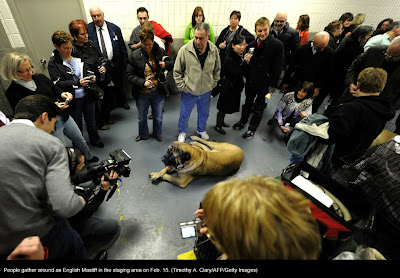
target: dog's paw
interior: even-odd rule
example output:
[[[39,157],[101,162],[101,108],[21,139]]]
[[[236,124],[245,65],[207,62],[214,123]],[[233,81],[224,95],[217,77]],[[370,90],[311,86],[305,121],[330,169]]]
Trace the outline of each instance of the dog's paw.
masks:
[[[160,173],[158,172],[151,172],[149,175],[150,180],[154,181],[162,177]]]
[[[198,136],[192,135],[191,137],[190,135],[190,139],[194,141],[198,141],[200,138]]]

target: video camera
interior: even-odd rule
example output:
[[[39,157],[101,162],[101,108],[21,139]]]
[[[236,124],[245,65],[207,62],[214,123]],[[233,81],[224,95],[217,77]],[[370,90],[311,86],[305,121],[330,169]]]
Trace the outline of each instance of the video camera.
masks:
[[[104,175],[106,181],[110,181],[112,188],[108,196],[106,201],[108,201],[114,193],[117,188],[117,180],[109,180],[109,175],[112,170],[118,173],[119,177],[129,177],[131,170],[129,166],[131,158],[125,151],[121,149],[117,149],[110,153],[109,156],[110,159],[101,161],[99,165],[92,165],[85,167],[71,178],[73,183],[75,187],[75,192],[85,198],[85,200],[89,199],[93,194],[96,187],[100,184],[101,178]],[[87,187],[81,186],[76,186],[82,183],[89,182],[87,181],[92,181],[93,183]]]

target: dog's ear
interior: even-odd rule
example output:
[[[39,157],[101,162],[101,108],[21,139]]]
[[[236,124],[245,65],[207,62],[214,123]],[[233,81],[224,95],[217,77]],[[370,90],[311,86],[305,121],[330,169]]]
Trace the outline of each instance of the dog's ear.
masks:
[[[191,159],[191,154],[188,152],[183,152],[181,155],[181,161],[184,162],[185,162]]]

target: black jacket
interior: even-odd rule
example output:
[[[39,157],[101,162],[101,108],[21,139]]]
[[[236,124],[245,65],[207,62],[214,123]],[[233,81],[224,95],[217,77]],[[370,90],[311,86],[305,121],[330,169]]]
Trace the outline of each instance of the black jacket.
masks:
[[[224,60],[226,53],[229,48],[231,48],[231,44],[227,45],[228,46],[224,49],[220,49],[219,46],[222,42],[226,40],[230,26],[228,26],[222,30],[215,44],[219,50],[220,52],[221,63]],[[249,44],[255,40],[255,36],[253,35],[246,29],[241,25],[240,24],[237,32],[235,35],[239,34],[245,37],[247,45],[248,44]]]
[[[62,99],[61,95],[64,91],[58,87],[59,86],[54,85],[48,77],[42,74],[35,74],[31,77],[35,83],[37,87],[37,91],[32,91],[21,85],[13,81],[5,92],[5,95],[9,102],[11,106],[14,110],[18,102],[25,97],[30,95],[37,94],[41,94],[46,96],[54,100],[54,101],[58,101],[63,102],[63,97]],[[68,108],[62,111],[62,116],[64,121],[68,120],[69,117]]]
[[[240,104],[241,94],[243,90],[244,86],[244,71],[241,64],[245,63],[239,55],[232,49],[228,51],[228,52],[222,65],[220,74],[221,92],[218,100],[217,107],[218,110],[229,114],[232,113],[240,111]]]
[[[284,66],[288,65],[291,61],[294,54],[296,50],[301,44],[299,34],[299,32],[291,27],[290,27],[288,22],[287,21],[285,25],[278,33],[278,35],[274,30],[274,23],[272,23],[271,28],[270,35],[271,35],[275,38],[279,39],[283,44],[284,46],[284,51],[285,55],[284,60]]]
[[[144,48],[140,48],[135,50],[131,53],[126,71],[127,80],[133,85],[132,92],[135,96],[144,86],[145,81],[144,74],[146,64],[149,59],[149,55],[142,49]],[[160,68],[159,63],[164,57],[168,56],[167,52],[163,49],[159,47],[157,43],[154,43],[152,51],[155,57],[156,69],[156,75],[161,81],[165,81],[164,70]],[[174,61],[167,59],[165,61],[166,63],[165,70],[172,70],[174,65]]]
[[[257,40],[254,41],[247,46],[245,53],[247,53],[249,48],[254,47],[254,52],[253,56],[250,60],[249,65],[245,62],[243,63],[243,67],[246,73],[246,88],[248,87],[252,89],[264,92],[270,91],[269,88],[277,89],[284,57],[284,47],[281,41],[270,36],[269,36],[257,47]]]
[[[300,83],[307,81],[314,82],[317,89],[318,88],[329,88],[332,84],[333,80],[334,60],[334,51],[329,47],[327,47],[313,55],[311,41],[306,44],[300,46],[296,51],[293,57],[293,60],[286,72],[282,84],[293,84],[300,81]]]
[[[100,74],[98,70],[98,66],[104,66],[106,69],[106,80],[98,85],[104,86],[111,82],[111,74],[114,69],[113,63],[108,58],[104,57],[101,53],[96,47],[93,41],[90,40],[82,46],[78,45],[74,41],[73,46],[72,56],[75,57],[81,58],[89,69],[94,70],[94,73],[98,79],[95,80],[99,81],[100,77]]]
[[[353,62],[349,68],[346,77],[346,86],[347,88],[339,100],[341,102],[345,102],[350,100],[354,98],[348,91],[348,86],[352,83],[356,84],[357,78],[360,72],[364,69],[368,67],[376,67],[381,68],[387,71],[388,75],[387,81],[385,86],[380,96],[386,96],[392,98],[392,107],[396,110],[400,109],[400,62],[386,62],[385,57],[385,53],[388,47],[389,46],[375,46],[370,48],[365,52],[359,55]]]
[[[50,77],[54,84],[61,88],[65,92],[70,92],[75,98],[75,89],[81,87],[79,79],[75,78],[75,76],[71,68],[63,64],[63,61],[57,50],[54,50],[52,56],[49,61],[48,68],[49,73]],[[83,68],[82,77],[90,76],[93,75],[96,69],[90,68],[84,62]],[[91,94],[87,92],[87,88],[85,88],[86,96],[89,101],[93,101],[96,99],[91,98]],[[68,105],[72,106],[75,105],[73,101]],[[80,58],[75,58],[79,60],[80,62]]]
[[[327,143],[336,144],[333,152],[332,161],[334,165],[342,165],[342,158],[347,162],[351,162],[363,154],[385,127],[386,122],[394,117],[395,112],[391,107],[391,102],[390,98],[379,96],[364,96],[362,97],[357,97],[345,104],[334,106],[327,110],[324,115],[328,117],[329,124],[329,128],[328,132],[329,136]]]

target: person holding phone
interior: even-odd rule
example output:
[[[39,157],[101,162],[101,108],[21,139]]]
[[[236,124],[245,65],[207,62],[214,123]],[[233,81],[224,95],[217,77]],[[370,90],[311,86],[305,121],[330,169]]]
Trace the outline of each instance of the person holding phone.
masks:
[[[75,121],[70,115],[69,102],[73,100],[73,95],[54,85],[48,77],[42,74],[35,73],[30,57],[22,53],[12,52],[6,54],[1,61],[0,70],[0,76],[5,80],[11,81],[10,85],[5,92],[6,97],[14,110],[20,100],[27,96],[35,94],[41,94],[49,97],[54,100],[63,111],[61,116],[57,118],[56,127],[56,131],[52,134],[60,139],[62,143],[66,146],[66,141],[64,135],[71,140],[73,144],[81,149],[85,156],[86,161],[91,162],[95,162],[99,161],[98,157],[94,156],[91,152]]]
[[[79,58],[72,56],[72,47],[73,37],[64,31],[58,29],[52,36],[52,41],[56,49],[54,50],[49,62],[48,69],[51,79],[55,85],[74,96],[74,101],[69,104],[71,116],[73,117],[82,133],[83,129],[83,116],[84,116],[89,137],[90,143],[95,146],[102,148],[104,147],[97,130],[95,115],[96,113],[95,106],[97,101],[90,93],[89,86],[97,80],[94,74],[97,70],[97,68],[91,68]]]

